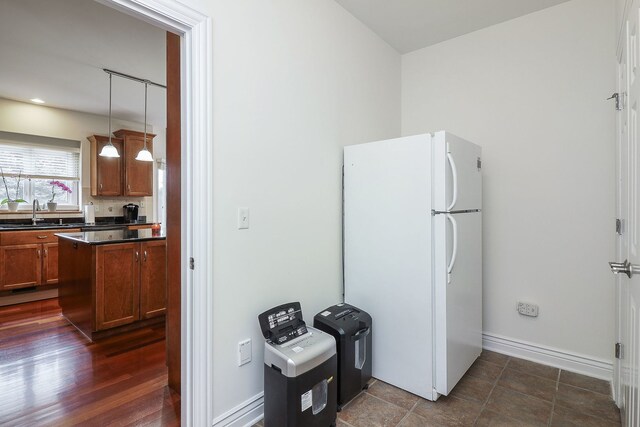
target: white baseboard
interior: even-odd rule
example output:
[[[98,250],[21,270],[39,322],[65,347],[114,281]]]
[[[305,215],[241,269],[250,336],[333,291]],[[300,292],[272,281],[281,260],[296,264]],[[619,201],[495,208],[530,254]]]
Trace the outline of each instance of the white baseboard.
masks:
[[[574,372],[600,379],[611,381],[613,377],[613,362],[570,352],[515,339],[487,333],[483,333],[483,348],[492,351],[520,358]]]
[[[264,402],[263,393],[258,394],[223,414],[213,420],[213,427],[250,427],[263,418],[264,408]]]

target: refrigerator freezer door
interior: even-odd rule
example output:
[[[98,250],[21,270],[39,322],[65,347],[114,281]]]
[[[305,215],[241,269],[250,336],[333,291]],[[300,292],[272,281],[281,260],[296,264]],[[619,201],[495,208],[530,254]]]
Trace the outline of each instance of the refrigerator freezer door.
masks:
[[[433,368],[433,320],[431,279],[432,275],[431,208],[431,151],[429,134],[344,147],[344,243],[345,301],[366,311],[372,316],[372,373],[374,377],[429,399],[434,399]]]
[[[435,327],[436,389],[438,393],[447,395],[473,363],[480,354],[482,346],[482,212],[451,214],[453,221],[447,219],[448,215],[440,214],[433,217],[434,227]],[[454,250],[455,245],[455,262],[451,263]],[[454,224],[458,232],[453,233]],[[457,246],[454,240],[457,236]]]
[[[482,203],[481,148],[448,132],[441,131],[434,134],[433,152],[434,188],[434,209],[438,211],[453,211],[477,209],[482,209]]]

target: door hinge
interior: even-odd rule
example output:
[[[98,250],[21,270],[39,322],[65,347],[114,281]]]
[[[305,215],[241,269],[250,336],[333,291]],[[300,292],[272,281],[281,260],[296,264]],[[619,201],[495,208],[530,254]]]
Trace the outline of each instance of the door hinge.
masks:
[[[189,260],[189,268],[192,270],[194,270],[195,266],[195,262],[193,257],[190,257]]]
[[[621,343],[616,343],[615,346],[615,358],[618,359],[623,359],[623,347]]]
[[[481,159],[479,156],[477,159],[477,168],[479,172],[481,169],[482,164]]]
[[[617,111],[621,111],[623,109],[622,105],[621,94],[617,93],[614,93],[606,100],[615,99],[615,108]]]
[[[618,235],[622,235],[623,231],[622,230],[623,221],[620,219],[616,219],[615,228],[615,230]]]

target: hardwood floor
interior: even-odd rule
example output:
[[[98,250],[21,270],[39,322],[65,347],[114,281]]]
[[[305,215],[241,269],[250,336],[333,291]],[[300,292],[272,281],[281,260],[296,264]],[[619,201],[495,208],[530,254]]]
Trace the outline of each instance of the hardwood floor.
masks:
[[[63,318],[56,298],[0,308],[0,426],[180,426],[180,396],[167,387],[167,368],[165,362],[165,338],[164,325],[155,326],[108,338],[92,344]]]

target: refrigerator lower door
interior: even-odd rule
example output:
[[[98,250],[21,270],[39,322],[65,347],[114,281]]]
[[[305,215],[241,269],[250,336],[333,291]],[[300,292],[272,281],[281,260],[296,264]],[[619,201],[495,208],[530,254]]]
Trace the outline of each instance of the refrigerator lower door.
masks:
[[[480,354],[482,346],[482,212],[450,214],[440,214],[433,216],[434,226],[434,257],[435,343],[435,376],[436,392],[447,396]],[[455,261],[451,262],[455,248]]]

